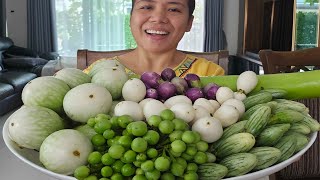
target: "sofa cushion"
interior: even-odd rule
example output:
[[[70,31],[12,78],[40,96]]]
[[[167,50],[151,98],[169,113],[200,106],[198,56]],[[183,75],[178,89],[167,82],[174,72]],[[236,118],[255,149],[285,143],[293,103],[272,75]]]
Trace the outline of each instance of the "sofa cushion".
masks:
[[[59,54],[56,52],[47,52],[40,54],[39,57],[47,60],[56,60],[60,58]]]
[[[32,73],[26,72],[8,71],[9,72],[0,73],[0,82],[3,83],[7,83],[13,86],[15,92],[21,92],[23,88],[28,82],[37,77],[37,75]]]
[[[0,101],[5,98],[13,94],[14,94],[14,89],[12,85],[3,83],[0,83]]]
[[[0,37],[0,72],[3,69],[5,69],[3,65],[3,61],[2,63],[4,57],[3,52],[9,48],[9,47],[13,46],[13,42],[10,38],[4,37]]]
[[[3,63],[5,67],[9,67],[24,68],[28,68],[40,65],[44,65],[49,61],[41,58],[23,57],[15,57],[13,58],[7,58],[3,59]]]
[[[4,56],[7,57],[35,57],[39,57],[39,55],[37,51],[27,48],[17,46],[13,45],[4,52]]]
[[[0,101],[0,116],[1,116],[19,107],[24,104],[23,103],[21,97],[21,93],[16,93],[12,95],[11,95]]]

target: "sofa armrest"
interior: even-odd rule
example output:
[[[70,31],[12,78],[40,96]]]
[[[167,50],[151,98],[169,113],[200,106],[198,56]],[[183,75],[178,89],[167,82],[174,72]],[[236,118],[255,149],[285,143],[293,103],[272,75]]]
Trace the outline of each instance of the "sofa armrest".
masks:
[[[39,57],[39,53],[37,51],[27,48],[16,46],[14,45],[9,48],[3,53],[5,57],[9,58],[16,57],[35,57],[33,58]]]
[[[12,46],[13,46],[13,42],[10,38],[4,37],[0,37],[0,51],[3,51],[7,49]]]
[[[42,58],[48,60],[56,60],[60,58],[59,54],[56,52],[48,52],[40,54],[40,58]]]
[[[30,68],[41,65],[45,65],[48,61],[48,60],[41,58],[23,57],[17,57],[13,58],[7,58],[3,59],[3,63],[5,67],[9,69],[12,68],[18,68],[25,69]]]

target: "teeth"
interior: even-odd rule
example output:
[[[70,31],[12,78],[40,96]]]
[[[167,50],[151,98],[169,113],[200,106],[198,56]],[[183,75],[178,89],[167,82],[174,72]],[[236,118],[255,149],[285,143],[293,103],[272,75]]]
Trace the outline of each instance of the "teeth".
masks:
[[[168,32],[162,31],[150,30],[146,30],[147,33],[151,34],[155,34],[164,35],[168,34]]]

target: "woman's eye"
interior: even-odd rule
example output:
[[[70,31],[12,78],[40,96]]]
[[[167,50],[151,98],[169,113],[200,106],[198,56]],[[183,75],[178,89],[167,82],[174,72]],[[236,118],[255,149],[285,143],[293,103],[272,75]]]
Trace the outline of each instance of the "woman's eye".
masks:
[[[140,9],[143,9],[148,10],[153,8],[150,6],[144,6],[140,7]]]
[[[170,8],[169,11],[172,12],[180,12],[179,9],[175,8]]]

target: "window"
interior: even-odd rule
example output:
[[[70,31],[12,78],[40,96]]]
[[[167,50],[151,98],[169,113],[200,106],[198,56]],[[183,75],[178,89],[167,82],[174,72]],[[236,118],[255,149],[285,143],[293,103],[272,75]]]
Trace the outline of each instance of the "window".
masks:
[[[295,39],[294,48],[295,50],[309,48],[317,47],[319,42],[319,7],[319,0],[296,0],[295,27]]]
[[[101,51],[119,50],[124,49],[134,48],[136,44],[131,34],[129,26],[129,22],[131,7],[131,0],[56,0],[56,18],[58,37],[58,50],[60,55],[75,57],[76,55],[77,49],[87,49]],[[192,29],[189,33],[186,33],[183,39],[178,46],[178,49],[190,51],[203,51],[203,42],[204,35],[203,31],[204,17],[204,0],[196,0],[196,9],[194,13],[195,17]]]

